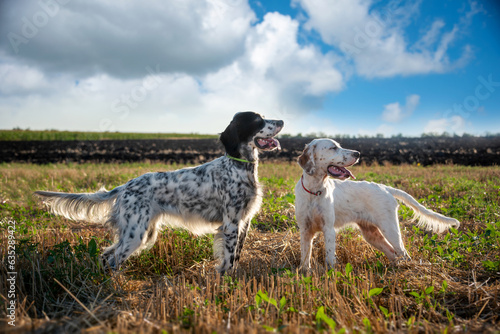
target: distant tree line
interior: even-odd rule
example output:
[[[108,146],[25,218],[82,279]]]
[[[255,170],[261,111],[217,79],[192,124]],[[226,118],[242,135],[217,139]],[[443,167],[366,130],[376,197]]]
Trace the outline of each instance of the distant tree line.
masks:
[[[383,133],[379,133],[375,135],[368,135],[358,134],[360,135],[343,134],[329,135],[323,132],[312,132],[306,134],[298,133],[297,135],[285,134],[280,135],[281,138],[332,138],[345,139],[368,138],[409,138],[401,133],[392,135],[386,137]],[[480,137],[484,137],[491,138],[500,136],[500,132],[498,133],[494,133],[488,132],[481,136],[465,133],[459,135],[455,133],[452,134],[448,132],[438,133],[432,132],[427,133],[423,133],[419,136],[422,138],[434,137],[437,138],[457,138]]]

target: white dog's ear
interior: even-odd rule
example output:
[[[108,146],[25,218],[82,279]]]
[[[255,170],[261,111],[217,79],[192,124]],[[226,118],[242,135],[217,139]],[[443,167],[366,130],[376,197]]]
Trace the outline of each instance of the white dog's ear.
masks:
[[[313,175],[315,172],[315,164],[312,152],[313,149],[308,145],[307,144],[303,152],[299,157],[298,159],[298,163],[308,175]]]

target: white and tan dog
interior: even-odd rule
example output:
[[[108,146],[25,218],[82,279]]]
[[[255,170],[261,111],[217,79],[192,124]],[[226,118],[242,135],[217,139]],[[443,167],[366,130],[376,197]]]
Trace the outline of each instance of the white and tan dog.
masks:
[[[398,199],[415,211],[415,218],[419,218],[419,224],[436,232],[443,232],[451,226],[457,227],[461,224],[455,219],[446,217],[430,210],[421,205],[410,195],[403,191],[387,186],[371,182],[343,181],[351,177],[355,178],[351,172],[346,168],[353,165],[359,160],[360,152],[344,149],[336,142],[330,139],[316,139],[307,145],[297,162],[303,169],[303,174],[295,188],[296,198],[295,202],[296,216],[301,236],[301,269],[307,272],[310,268],[311,248],[314,237],[317,232],[324,232],[326,253],[325,255],[327,268],[332,268],[336,262],[335,253],[335,241],[336,231],[351,224],[358,227],[365,240],[392,260],[409,257],[402,240],[398,220]]]

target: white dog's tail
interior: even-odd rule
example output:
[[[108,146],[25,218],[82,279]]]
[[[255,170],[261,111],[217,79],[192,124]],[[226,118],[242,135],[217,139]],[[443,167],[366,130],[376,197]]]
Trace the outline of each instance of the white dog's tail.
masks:
[[[428,209],[415,200],[412,196],[405,192],[401,190],[389,187],[387,187],[388,192],[408,206],[412,208],[415,212],[414,220],[418,220],[418,226],[423,226],[426,228],[438,233],[441,233],[445,231],[451,226],[457,228],[460,226],[460,222],[456,219],[445,216]]]
[[[98,223],[105,223],[108,219],[112,212],[111,208],[122,187],[122,185],[108,192],[103,188],[95,193],[67,193],[43,191],[37,191],[33,194],[42,199],[45,204],[50,207],[52,213],[60,215],[73,220],[81,220]]]

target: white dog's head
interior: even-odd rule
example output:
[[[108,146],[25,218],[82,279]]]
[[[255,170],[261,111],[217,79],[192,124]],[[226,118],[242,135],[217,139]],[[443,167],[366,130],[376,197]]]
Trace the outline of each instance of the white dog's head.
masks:
[[[302,154],[298,159],[298,163],[308,175],[313,175],[324,176],[328,175],[337,179],[344,180],[350,177],[355,178],[353,174],[346,168],[355,164],[359,160],[360,154],[358,151],[343,149],[336,141],[325,138],[323,139],[315,139],[306,146]]]

